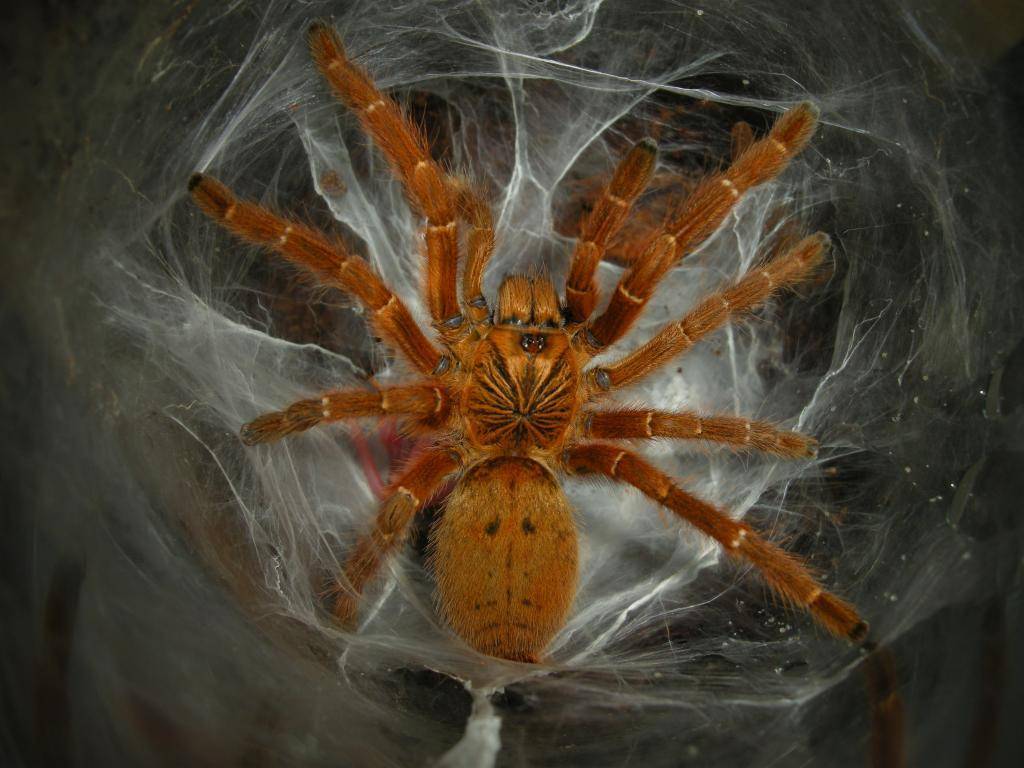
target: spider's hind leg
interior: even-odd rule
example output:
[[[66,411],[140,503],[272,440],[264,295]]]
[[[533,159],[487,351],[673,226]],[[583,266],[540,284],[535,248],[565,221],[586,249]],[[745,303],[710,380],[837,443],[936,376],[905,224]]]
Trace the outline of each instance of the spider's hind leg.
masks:
[[[592,443],[575,446],[568,451],[566,464],[569,471],[577,474],[594,473],[632,485],[656,502],[668,508],[683,520],[719,543],[725,553],[738,560],[745,560],[755,567],[772,592],[785,602],[808,611],[818,623],[832,634],[861,645],[867,637],[868,626],[851,604],[825,590],[799,558],[767,541],[748,525],[735,521],[722,511],[682,490],[666,475],[634,453],[609,444]]]
[[[344,564],[343,574],[332,591],[334,616],[342,625],[351,626],[357,616],[359,600],[365,588],[378,572],[389,556],[398,550],[405,542],[413,517],[436,492],[447,476],[456,471],[461,465],[461,461],[455,453],[443,446],[434,446],[413,460],[391,484],[387,496],[380,506],[371,530],[360,539]]]

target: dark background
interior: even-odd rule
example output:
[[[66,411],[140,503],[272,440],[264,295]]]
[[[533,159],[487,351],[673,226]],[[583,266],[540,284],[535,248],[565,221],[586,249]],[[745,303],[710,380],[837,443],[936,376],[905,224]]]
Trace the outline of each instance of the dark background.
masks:
[[[460,736],[470,704],[468,694],[448,676],[414,665],[392,667],[367,695],[373,707],[356,702],[332,671],[333,644],[285,626],[268,642],[224,586],[173,523],[153,535],[132,529],[137,499],[202,497],[202,486],[174,490],[174,470],[157,479],[137,467],[165,455],[169,464],[203,461],[160,427],[143,424],[171,385],[108,324],[109,305],[98,299],[91,253],[111,222],[123,222],[126,190],[137,205],[152,188],[137,184],[155,111],[166,110],[162,131],[189,133],[225,82],[260,9],[238,15],[241,32],[217,51],[225,67],[179,105],[147,97],[147,45],[166,46],[207,9],[176,3],[101,2],[11,3],[0,12],[0,61],[4,84],[0,208],[4,235],[0,287],[0,680],[0,754],[5,765],[137,764],[413,764],[435,759]],[[913,505],[889,483],[903,456],[932,454],[935,476],[956,475],[963,493],[949,493],[951,525],[982,561],[954,578],[945,560],[914,582],[936,584],[927,609],[891,629],[894,672],[907,717],[900,741],[914,764],[996,766],[1024,765],[1024,690],[1021,545],[1024,486],[1024,349],[1021,345],[1020,137],[1024,134],[1024,30],[1019,3],[974,4],[968,12],[951,3],[879,4],[884,20],[913,18],[927,28],[938,53],[907,47],[907,67],[929,69],[937,102],[955,96],[977,109],[978,123],[998,116],[998,130],[974,132],[970,141],[941,147],[940,174],[992,185],[964,201],[959,242],[999,230],[1000,258],[986,259],[984,245],[962,257],[964,283],[978,289],[965,332],[977,356],[960,376],[918,391],[936,401],[927,430],[912,422],[874,435],[874,454],[839,465],[852,486],[889,503],[894,516]],[[816,704],[686,725],[685,744],[673,742],[677,722],[658,701],[658,683],[652,680],[650,701],[595,717],[586,698],[604,696],[605,686],[566,676],[545,689],[518,682],[495,700],[506,742],[498,764],[596,764],[588,740],[617,764],[742,764],[859,764],[870,752],[862,682],[853,675]],[[765,734],[785,744],[789,730],[812,733],[796,752],[744,744],[749,723],[751,743]],[[706,655],[690,668],[696,685],[719,674],[721,660]],[[883,562],[872,577],[900,591],[896,566]],[[890,278],[910,285],[920,278],[912,258]],[[910,524],[888,532],[909,546],[919,530]],[[908,135],[933,140],[941,126],[921,124]],[[884,414],[892,403],[883,389],[874,405]],[[193,40],[176,55],[200,56]],[[161,519],[174,520],[174,507],[156,510]],[[927,284],[941,306],[943,285]],[[195,569],[182,575],[179,557]],[[941,323],[925,329],[942,338]],[[859,734],[844,738],[847,723]]]

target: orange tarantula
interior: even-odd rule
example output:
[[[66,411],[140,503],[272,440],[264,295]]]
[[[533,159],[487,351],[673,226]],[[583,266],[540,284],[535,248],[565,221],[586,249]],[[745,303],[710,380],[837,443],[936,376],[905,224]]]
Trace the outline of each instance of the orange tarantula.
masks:
[[[571,508],[559,484],[559,475],[593,474],[631,485],[718,543],[729,556],[751,563],[778,597],[807,611],[830,632],[860,643],[868,628],[851,605],[825,590],[797,557],[770,543],[748,525],[689,493],[619,440],[696,439],[788,457],[812,455],[813,439],[751,419],[615,406],[608,396],[657,370],[729,320],[813,273],[829,242],[822,233],[806,237],[668,325],[633,352],[604,366],[588,366],[592,358],[621,339],[643,310],[664,275],[711,235],[747,189],[774,178],[808,142],[816,127],[817,109],[804,103],[783,114],[763,139],[748,139],[729,167],[702,180],[661,230],[651,235],[642,256],[624,273],[605,309],[594,317],[598,296],[594,275],[610,241],[623,224],[656,165],[656,148],[651,140],[640,141],[622,159],[584,223],[572,257],[563,301],[548,278],[509,275],[501,282],[493,312],[482,292],[482,276],[496,246],[490,208],[476,191],[432,161],[424,135],[346,54],[337,32],[318,22],[308,32],[312,58],[338,98],[355,114],[403,184],[412,207],[425,218],[425,296],[434,327],[429,339],[404,304],[362,260],[317,230],[240,199],[210,175],[194,174],[188,185],[194,200],[207,215],[239,238],[272,249],[322,282],[352,294],[364,305],[376,334],[421,375],[403,386],[329,391],[258,418],[241,429],[245,444],[267,442],[328,422],[361,417],[398,417],[406,429],[432,437],[431,444],[393,479],[371,529],[351,550],[333,594],[334,613],[343,624],[354,620],[361,594],[387,557],[404,544],[413,517],[450,476],[456,478],[442,517],[430,535],[440,610],[455,632],[481,653],[521,661],[538,661],[572,607],[577,579],[577,537]]]

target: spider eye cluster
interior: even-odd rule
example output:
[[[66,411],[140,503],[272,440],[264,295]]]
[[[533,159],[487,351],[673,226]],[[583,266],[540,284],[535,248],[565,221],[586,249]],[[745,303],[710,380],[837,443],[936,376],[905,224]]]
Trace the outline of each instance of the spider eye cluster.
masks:
[[[520,338],[520,345],[523,350],[530,354],[538,354],[544,350],[546,343],[546,338],[544,334],[523,333]]]

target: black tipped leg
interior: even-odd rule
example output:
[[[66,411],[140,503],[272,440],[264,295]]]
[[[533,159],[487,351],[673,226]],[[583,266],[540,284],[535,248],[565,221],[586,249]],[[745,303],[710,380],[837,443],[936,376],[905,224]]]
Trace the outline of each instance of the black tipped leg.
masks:
[[[821,111],[819,107],[814,102],[808,101],[803,101],[797,107],[806,109],[812,114],[813,118],[817,121],[820,117]]]
[[[646,151],[652,155],[657,153],[657,144],[652,138],[648,137],[637,142],[636,147]]]
[[[863,622],[850,633],[850,641],[859,646],[862,651],[868,654],[871,654],[878,650],[879,646],[876,640],[868,635],[868,630],[867,626]]]
[[[859,645],[865,645],[869,642],[868,638],[869,626],[866,622],[861,621],[849,632],[849,637],[852,642]]]
[[[321,20],[312,21],[307,29],[307,37],[311,38],[320,33],[328,33],[331,31],[331,27],[325,22]]]

